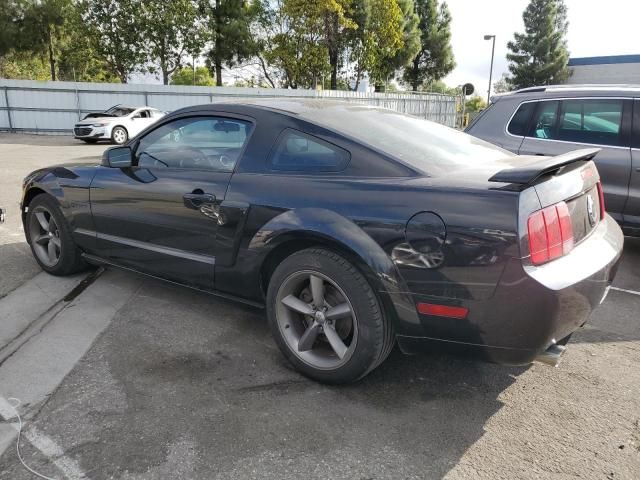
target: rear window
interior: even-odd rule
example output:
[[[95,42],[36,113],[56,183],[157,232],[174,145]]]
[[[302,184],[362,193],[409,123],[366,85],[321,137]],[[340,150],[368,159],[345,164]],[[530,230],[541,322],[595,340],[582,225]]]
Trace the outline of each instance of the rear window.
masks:
[[[516,136],[525,136],[532,114],[535,108],[535,102],[529,102],[521,104],[511,120],[508,126],[508,132]]]
[[[345,113],[336,108],[314,110],[312,114],[303,112],[302,116],[366,143],[376,149],[400,160],[419,171],[432,175],[444,175],[455,169],[479,167],[485,162],[493,161],[513,156],[513,154],[489,143],[454,129],[416,117],[400,114],[394,111],[362,106],[349,105],[344,107]]]

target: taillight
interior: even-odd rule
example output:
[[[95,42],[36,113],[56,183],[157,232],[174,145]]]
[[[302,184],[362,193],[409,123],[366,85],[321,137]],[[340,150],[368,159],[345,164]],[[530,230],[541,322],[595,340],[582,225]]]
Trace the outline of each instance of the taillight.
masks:
[[[597,184],[597,189],[599,197],[600,209],[600,219],[604,219],[606,211],[605,210],[604,194],[602,184],[600,180]]]
[[[571,220],[567,204],[561,201],[560,203],[535,212],[530,215],[528,219],[528,228],[529,246],[531,257],[531,262],[536,265],[542,264],[567,254],[572,250],[574,243],[573,233]]]

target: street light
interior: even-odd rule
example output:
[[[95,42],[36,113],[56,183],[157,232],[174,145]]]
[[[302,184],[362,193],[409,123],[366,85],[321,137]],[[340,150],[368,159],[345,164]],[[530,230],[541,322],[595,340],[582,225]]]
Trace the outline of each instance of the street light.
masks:
[[[489,105],[490,101],[490,97],[492,82],[492,75],[494,58],[495,46],[495,42],[496,36],[494,35],[484,35],[484,40],[492,40],[492,47],[491,62],[489,79],[489,83],[487,99],[487,106]]]

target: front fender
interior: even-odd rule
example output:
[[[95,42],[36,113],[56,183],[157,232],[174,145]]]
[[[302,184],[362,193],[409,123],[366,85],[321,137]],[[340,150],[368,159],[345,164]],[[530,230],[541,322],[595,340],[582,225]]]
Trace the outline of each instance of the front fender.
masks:
[[[284,212],[273,218],[257,231],[248,244],[248,252],[259,257],[257,264],[263,265],[268,256],[282,245],[289,242],[302,240],[312,244],[315,240],[320,245],[334,246],[343,251],[348,253],[355,259],[374,288],[383,302],[383,307],[392,317],[395,324],[399,321],[415,324],[419,323],[414,305],[405,283],[391,259],[384,251],[365,231],[352,221],[332,211],[318,208],[304,208]]]
[[[92,180],[97,170],[95,166],[58,166],[36,171],[25,178],[21,202],[22,219],[25,223],[28,205],[35,196],[41,193],[48,194],[56,199],[71,231],[75,233],[77,228],[94,231],[91,215],[89,189]],[[85,240],[74,235],[75,240],[80,244]]]

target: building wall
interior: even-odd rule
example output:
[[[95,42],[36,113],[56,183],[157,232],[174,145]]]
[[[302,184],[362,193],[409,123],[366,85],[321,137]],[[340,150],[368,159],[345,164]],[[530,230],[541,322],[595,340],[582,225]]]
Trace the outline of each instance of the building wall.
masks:
[[[566,83],[569,84],[640,84],[640,63],[621,63],[617,64],[579,65],[569,67],[573,73]]]

